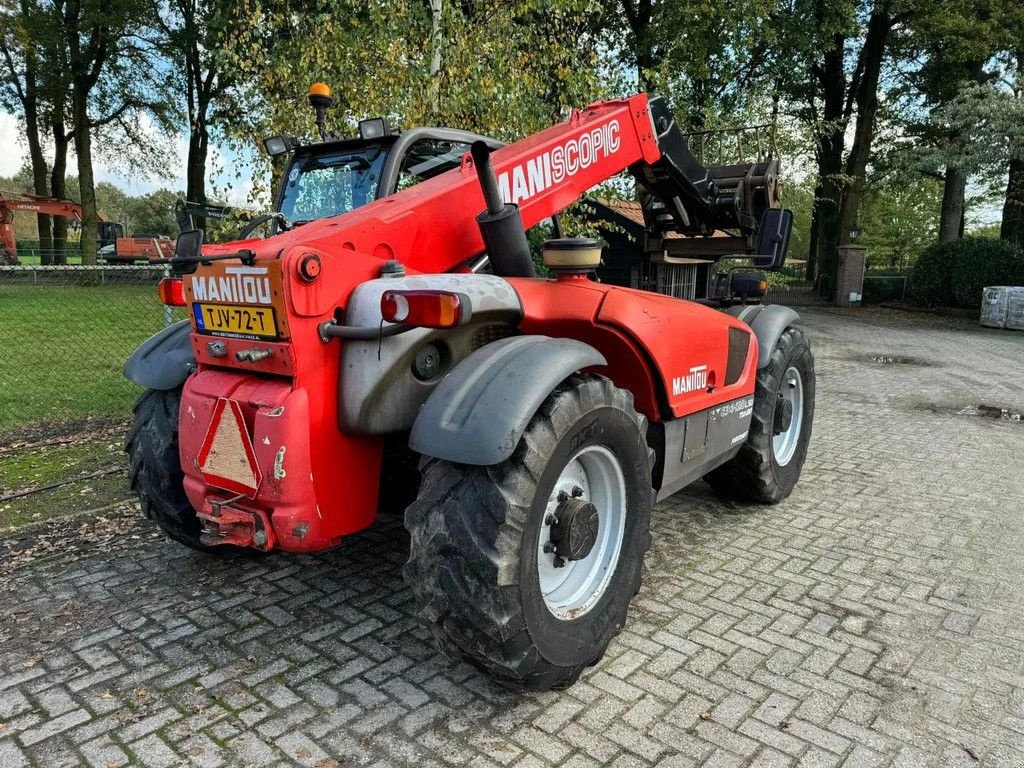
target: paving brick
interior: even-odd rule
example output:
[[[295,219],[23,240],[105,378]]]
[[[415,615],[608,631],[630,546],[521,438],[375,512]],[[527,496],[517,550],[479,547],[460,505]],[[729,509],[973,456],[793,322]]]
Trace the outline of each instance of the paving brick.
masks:
[[[962,415],[966,405],[989,404],[1023,410],[1021,337],[951,321],[863,312],[803,311],[819,372],[814,433],[801,484],[778,506],[751,508],[720,500],[701,482],[657,505],[652,516],[653,545],[627,625],[601,662],[568,691],[537,695],[510,694],[466,665],[441,658],[416,618],[400,570],[409,538],[395,517],[321,555],[215,562],[171,545],[140,519],[116,554],[72,537],[58,543],[62,557],[19,566],[0,586],[0,767],[75,766],[279,765],[456,766],[621,766],[886,767],[1024,766],[1024,658],[1019,616],[1024,615],[1024,522],[1011,504],[1024,496],[1024,476],[1019,471],[1024,425]],[[90,606],[71,623],[57,616],[70,605]],[[910,360],[903,363],[878,363],[871,355]]]

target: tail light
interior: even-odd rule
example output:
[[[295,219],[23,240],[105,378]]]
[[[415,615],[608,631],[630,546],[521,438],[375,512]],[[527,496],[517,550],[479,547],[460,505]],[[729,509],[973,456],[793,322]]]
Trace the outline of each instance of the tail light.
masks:
[[[165,305],[182,307],[186,305],[183,282],[182,278],[165,278],[160,281],[157,291],[159,300]]]
[[[392,290],[383,292],[381,299],[381,311],[384,321],[418,327],[439,328],[452,328],[468,322],[471,314],[470,300],[465,294],[436,290]]]

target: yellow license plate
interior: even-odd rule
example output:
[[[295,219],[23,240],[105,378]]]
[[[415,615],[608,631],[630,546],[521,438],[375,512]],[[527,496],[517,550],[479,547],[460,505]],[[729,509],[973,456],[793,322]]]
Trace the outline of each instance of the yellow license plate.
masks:
[[[193,313],[197,330],[201,333],[224,336],[255,339],[278,339],[278,330],[273,309],[253,306],[200,303],[193,303]]]

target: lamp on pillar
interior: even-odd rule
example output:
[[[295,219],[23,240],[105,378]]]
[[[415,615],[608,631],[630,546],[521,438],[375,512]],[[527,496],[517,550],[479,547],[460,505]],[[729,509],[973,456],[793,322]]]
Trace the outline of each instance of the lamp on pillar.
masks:
[[[850,242],[856,242],[861,234],[861,229],[859,223],[855,222],[851,225],[849,232],[849,236]]]

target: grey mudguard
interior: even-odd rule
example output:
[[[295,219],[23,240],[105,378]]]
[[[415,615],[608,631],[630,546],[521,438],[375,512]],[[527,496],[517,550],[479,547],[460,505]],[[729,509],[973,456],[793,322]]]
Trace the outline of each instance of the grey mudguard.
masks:
[[[555,387],[573,373],[587,367],[607,365],[605,357],[591,346],[575,340],[530,335],[513,337],[488,344],[472,353],[460,363],[439,383],[422,408],[413,426],[409,441],[410,448],[420,454],[458,463],[484,466],[497,464],[509,458],[518,444],[530,420]]]
[[[753,331],[758,341],[759,351],[758,369],[764,368],[770,361],[771,353],[786,328],[799,320],[799,315],[791,308],[779,305],[748,305],[729,308],[728,312],[749,325]]]
[[[194,368],[196,363],[190,342],[191,327],[189,320],[182,320],[167,327],[155,334],[139,346],[126,362],[123,371],[126,378],[146,388],[161,390],[171,390],[180,385]]]

